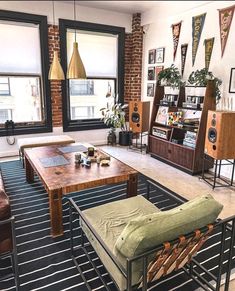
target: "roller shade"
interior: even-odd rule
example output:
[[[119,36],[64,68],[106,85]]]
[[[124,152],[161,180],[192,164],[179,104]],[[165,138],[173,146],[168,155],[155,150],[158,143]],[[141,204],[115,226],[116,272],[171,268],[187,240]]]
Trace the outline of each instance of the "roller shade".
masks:
[[[117,51],[118,37],[114,35],[104,35],[81,31],[77,31],[76,39],[78,43],[78,49],[88,77],[106,77],[117,78]],[[67,31],[67,59],[69,64],[72,54],[73,44],[75,37],[75,31]]]
[[[20,74],[24,73],[31,74],[41,74],[41,62],[40,43],[39,26],[37,25],[25,24],[13,22],[0,21],[0,38],[1,42],[0,49],[0,73],[11,73]]]

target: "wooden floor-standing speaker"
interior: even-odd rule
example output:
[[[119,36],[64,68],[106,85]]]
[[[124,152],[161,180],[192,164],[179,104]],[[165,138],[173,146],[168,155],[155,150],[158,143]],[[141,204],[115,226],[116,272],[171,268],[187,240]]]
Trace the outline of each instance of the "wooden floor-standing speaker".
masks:
[[[208,111],[207,126],[206,131],[205,144],[205,148],[204,152],[208,155],[218,160],[229,159],[235,159],[235,111]]]
[[[133,133],[138,133],[145,132],[149,130],[149,122],[150,106],[150,102],[148,101],[130,101],[129,104],[129,126],[131,131],[133,131]]]

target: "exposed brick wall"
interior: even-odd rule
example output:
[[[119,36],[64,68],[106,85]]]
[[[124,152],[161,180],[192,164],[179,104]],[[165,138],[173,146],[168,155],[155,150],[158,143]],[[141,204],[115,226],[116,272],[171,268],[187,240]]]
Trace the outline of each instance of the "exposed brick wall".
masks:
[[[52,113],[52,119],[53,127],[61,127],[62,125],[62,98],[61,81],[53,80],[51,82],[50,80],[51,93]],[[54,51],[58,51],[58,56],[60,52],[60,44],[59,31],[58,26],[49,25],[48,28],[48,37],[49,51],[49,55],[50,65],[53,59],[53,53]]]
[[[131,100],[141,100],[141,85],[142,63],[143,36],[143,30],[141,26],[141,14],[138,13],[133,15],[132,22],[132,33],[126,34],[125,41],[125,65],[124,72],[125,70],[124,83],[124,100],[126,104]],[[50,81],[51,92],[52,110],[52,117],[53,127],[61,127],[63,122],[62,121],[62,100],[61,81]],[[50,65],[53,59],[53,51],[57,50],[59,54],[60,46],[59,31],[58,26],[48,25],[48,36]]]
[[[141,13],[137,13],[133,14],[132,23],[132,33],[126,34],[125,43],[125,72],[124,95],[124,100],[127,104],[131,100],[141,100],[141,86],[142,64],[143,38],[143,29],[141,26]]]

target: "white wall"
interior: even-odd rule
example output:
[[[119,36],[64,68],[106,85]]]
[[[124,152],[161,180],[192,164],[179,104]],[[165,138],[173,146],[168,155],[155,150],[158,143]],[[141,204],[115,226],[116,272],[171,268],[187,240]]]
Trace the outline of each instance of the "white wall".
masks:
[[[142,99],[148,101],[152,101],[153,97],[147,97],[147,74],[148,66],[153,66],[148,64],[148,50],[160,47],[165,47],[165,61],[163,64],[165,68],[170,66],[173,62],[173,42],[171,25],[182,20],[181,32],[176,57],[174,64],[181,70],[181,44],[188,43],[188,48],[183,79],[186,80],[191,72],[197,69],[201,69],[205,67],[204,55],[205,55],[204,39],[215,37],[214,46],[209,69],[216,76],[222,79],[223,83],[221,87],[222,97],[221,102],[217,105],[217,109],[230,110],[235,110],[235,93],[229,93],[229,81],[231,68],[235,66],[235,16],[231,25],[229,35],[223,57],[221,59],[220,33],[219,22],[219,14],[218,9],[226,8],[235,4],[235,1],[190,1],[169,1],[161,2],[160,7],[147,12],[142,15],[142,23],[145,32],[144,37],[142,87]],[[206,12],[205,21],[197,53],[194,67],[192,67],[192,17]],[[226,168],[222,167],[222,174],[230,177],[231,171],[231,167]]]
[[[76,2],[76,13],[77,15],[76,20],[81,21],[97,23],[116,26],[125,27],[126,32],[131,32],[132,19],[132,15],[123,13],[113,12],[106,10],[80,6]],[[0,9],[4,10],[8,10],[42,15],[46,15],[48,18],[48,23],[53,23],[53,16],[52,1],[0,1]],[[103,129],[86,131],[70,132],[64,133],[63,128],[54,128],[52,133],[29,135],[28,136],[29,137],[56,134],[66,134],[71,136],[77,141],[89,142],[96,145],[105,144],[107,139],[107,129]],[[58,24],[58,18],[68,19],[73,20],[73,0],[67,3],[59,1],[55,1],[55,23]],[[16,144],[9,146],[5,137],[0,137],[0,157],[18,154],[17,139],[27,137],[25,134],[20,136],[16,136]]]
[[[213,72],[214,75],[222,79],[223,83],[221,87],[222,97],[223,109],[235,110],[235,105],[234,94],[229,93],[229,85],[230,71],[232,67],[235,67],[235,54],[234,52],[235,44],[234,40],[235,36],[235,19],[233,19],[223,58],[221,58],[220,33],[219,24],[219,14],[218,10],[235,4],[235,1],[194,1],[190,4],[186,0],[182,5],[181,1],[176,1],[175,4],[170,1],[165,1],[165,8],[161,6],[159,9],[154,9],[143,14],[142,21],[145,31],[144,40],[142,89],[142,98],[145,100],[153,100],[147,96],[147,79],[148,59],[148,50],[151,49],[161,47],[165,47],[165,62],[163,63],[165,68],[170,66],[173,62],[173,42],[171,25],[180,21],[182,21],[180,37],[175,61],[174,63],[180,70],[181,66],[181,57],[180,53],[181,44],[188,43],[188,49],[183,78],[185,81],[193,70],[201,69],[205,67],[204,53],[205,49],[203,42],[208,38],[215,37],[214,45],[209,70]],[[206,13],[205,23],[203,28],[199,45],[194,66],[192,68],[192,17],[203,13]],[[198,2],[199,7],[188,9],[190,5],[195,5],[195,2]],[[180,7],[184,10],[187,10],[182,13],[179,12]],[[174,11],[174,15],[170,14]],[[166,11],[166,16],[163,12]],[[221,104],[220,103],[218,107],[219,109]],[[172,4],[173,6],[169,8]]]

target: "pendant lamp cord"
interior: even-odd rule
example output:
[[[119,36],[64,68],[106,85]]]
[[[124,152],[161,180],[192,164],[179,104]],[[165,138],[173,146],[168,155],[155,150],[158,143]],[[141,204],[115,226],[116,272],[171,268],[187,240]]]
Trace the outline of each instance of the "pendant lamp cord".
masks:
[[[54,5],[54,0],[52,1],[53,5],[53,24],[54,36],[55,34],[55,18]]]
[[[74,21],[76,21],[76,6],[75,3],[76,5],[75,0],[74,1]],[[75,29],[75,43],[76,41],[76,27]]]

